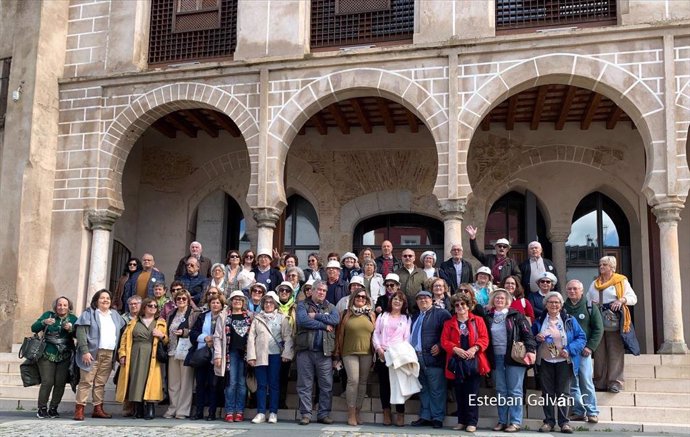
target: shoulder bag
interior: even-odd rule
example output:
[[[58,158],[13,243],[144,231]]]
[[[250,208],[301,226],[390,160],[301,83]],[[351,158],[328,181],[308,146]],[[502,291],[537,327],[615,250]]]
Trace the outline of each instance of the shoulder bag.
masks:
[[[513,339],[510,354],[512,360],[518,363],[524,363],[524,358],[527,352],[524,342],[517,340],[520,338],[519,333],[517,320],[513,320]]]
[[[603,304],[603,290],[599,290],[599,307],[602,317],[604,331],[613,332],[620,330],[620,313],[611,310],[608,304]]]

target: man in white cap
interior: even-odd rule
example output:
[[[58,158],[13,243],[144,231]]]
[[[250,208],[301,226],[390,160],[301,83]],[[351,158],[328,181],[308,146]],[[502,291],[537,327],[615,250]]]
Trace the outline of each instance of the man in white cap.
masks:
[[[211,273],[212,261],[208,258],[203,256],[202,253],[203,249],[201,243],[197,241],[193,241],[189,247],[189,253],[180,259],[174,277],[175,280],[179,280],[186,272],[186,266],[188,258],[193,256],[199,261],[199,274],[210,279]]]
[[[273,290],[283,281],[283,277],[281,273],[278,269],[272,267],[271,264],[273,258],[271,252],[267,250],[261,251],[257,254],[257,266],[252,271],[255,275],[256,282],[264,284],[268,290]]]
[[[508,257],[508,253],[510,249],[510,242],[505,238],[501,238],[496,241],[494,245],[496,255],[490,254],[487,255],[480,251],[476,242],[477,228],[469,224],[465,229],[470,238],[470,246],[472,255],[483,265],[488,266],[491,270],[493,277],[494,285],[500,285],[505,278],[512,275],[521,278],[522,276],[516,261]]]
[[[447,260],[441,263],[439,267],[439,276],[448,283],[451,295],[455,294],[460,284],[465,283],[472,283],[474,276],[472,265],[467,261],[463,259],[463,249],[462,245],[456,243],[451,246],[451,257]]]
[[[339,302],[343,297],[347,296],[348,292],[347,282],[341,278],[341,266],[339,262],[331,259],[326,266],[326,281],[328,289],[326,297],[326,300],[335,304]]]
[[[557,271],[551,260],[542,257],[543,250],[541,244],[537,241],[531,241],[528,246],[528,250],[529,258],[524,261],[519,267],[522,274],[522,285],[525,292],[537,292],[539,289],[536,282],[537,280],[543,273],[548,271],[558,277]],[[553,287],[554,292],[559,290],[557,285]]]

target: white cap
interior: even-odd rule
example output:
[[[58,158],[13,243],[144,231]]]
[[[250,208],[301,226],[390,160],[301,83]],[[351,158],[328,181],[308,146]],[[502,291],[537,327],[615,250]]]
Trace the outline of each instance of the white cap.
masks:
[[[483,266],[479,268],[475,274],[475,279],[478,274],[485,274],[489,276],[490,277],[490,281],[493,281],[493,276],[489,267]]]
[[[294,288],[292,284],[288,281],[282,281],[276,288],[276,292],[280,290],[280,288],[285,287],[289,288],[290,291],[294,292]]]
[[[266,298],[272,298],[276,304],[277,306],[280,302],[278,295],[274,292],[276,291],[269,291],[262,297],[261,302],[261,304],[262,306]]]
[[[494,246],[501,244],[508,245],[506,246],[511,247],[510,243],[509,242],[506,238],[500,238],[495,242]]]
[[[433,259],[435,264],[437,260],[437,256],[435,252],[431,251],[426,251],[421,254],[420,259],[421,262],[424,263],[424,259],[428,256],[431,256]]]
[[[553,286],[555,286],[556,285],[558,281],[556,276],[550,272],[547,271],[540,274],[535,282],[538,284],[538,282],[542,279],[547,279],[551,281]]]
[[[228,299],[231,300],[236,297],[240,297],[246,301],[247,301],[247,298],[244,293],[240,290],[235,290],[230,294]]]
[[[268,250],[262,250],[258,252],[256,258],[257,256],[257,260],[259,256],[265,255],[268,256],[272,261],[273,257],[272,253]]]
[[[345,259],[350,258],[354,259],[356,262],[358,259],[358,258],[354,253],[350,252],[345,252],[341,257],[341,263],[344,262]]]
[[[364,281],[363,277],[359,276],[354,276],[350,281],[348,286],[348,290],[352,284],[358,284],[364,287]]]
[[[336,268],[340,270],[342,269],[340,264],[339,262],[335,260],[331,260],[330,262],[329,260],[325,268],[327,269],[330,268]]]
[[[389,273],[386,277],[384,281],[384,283],[388,281],[392,281],[397,283],[399,286],[400,282],[400,278],[398,274],[393,273]]]

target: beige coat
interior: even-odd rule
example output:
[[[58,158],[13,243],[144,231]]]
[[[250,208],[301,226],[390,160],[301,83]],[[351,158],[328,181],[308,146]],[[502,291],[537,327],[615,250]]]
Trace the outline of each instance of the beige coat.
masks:
[[[248,334],[247,349],[247,361],[256,360],[255,366],[264,366],[268,365],[268,357],[269,341],[273,338],[268,327],[264,312],[255,315]],[[292,328],[287,317],[278,311],[275,316],[281,320],[281,338],[277,339],[284,342],[283,350],[281,357],[285,359],[292,360],[295,354],[294,347],[294,340],[292,336]]]
[[[226,362],[227,336],[225,330],[225,328],[227,317],[232,311],[229,309],[221,311],[221,312],[215,326],[215,331],[213,335],[213,352],[214,364],[218,357],[221,361],[219,366],[214,366],[214,374],[219,377],[224,377],[227,364]],[[250,313],[249,316],[251,318]]]

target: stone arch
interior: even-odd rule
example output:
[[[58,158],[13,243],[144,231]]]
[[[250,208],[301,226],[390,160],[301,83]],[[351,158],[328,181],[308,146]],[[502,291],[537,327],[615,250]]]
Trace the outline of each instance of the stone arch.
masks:
[[[676,125],[684,126],[685,136],[679,133],[676,139],[677,146],[676,159],[677,172],[676,185],[678,194],[683,197],[687,196],[690,185],[690,84],[690,78],[677,93],[675,102],[676,106]]]
[[[425,88],[407,76],[377,68],[353,68],[332,73],[316,79],[299,90],[288,100],[274,117],[269,128],[269,154],[277,164],[260,177],[266,181],[265,199],[260,198],[263,193],[259,193],[259,201],[268,204],[285,203],[285,194],[282,182],[287,154],[291,144],[301,127],[310,117],[323,108],[337,101],[353,97],[369,96],[373,94],[400,103],[419,117],[429,130],[435,142],[437,152],[440,157],[434,193],[439,198],[448,198],[448,166],[446,165],[448,152],[448,129],[444,128],[448,122],[448,110]]]
[[[654,147],[665,147],[665,117],[663,101],[641,78],[610,62],[590,56],[574,54],[559,53],[537,56],[517,63],[494,75],[480,86],[467,100],[465,104],[460,110],[458,118],[459,123],[458,148],[461,153],[467,153],[474,132],[481,121],[491,110],[506,98],[526,89],[536,86],[555,83],[573,85],[589,89],[605,95],[624,110],[635,123],[643,140],[646,154],[646,178],[643,190],[650,204],[655,197],[666,194],[666,169],[662,160],[655,159]],[[468,196],[471,192],[464,159],[460,160],[459,192]]]
[[[122,174],[128,156],[135,143],[147,128],[159,118],[172,111],[200,107],[219,111],[225,114],[233,120],[241,132],[247,148],[251,173],[256,175],[258,164],[254,157],[258,156],[258,123],[242,102],[227,92],[217,87],[200,83],[182,82],[158,87],[138,97],[115,117],[106,130],[99,147],[99,168],[108,172],[98,189],[98,199],[106,204],[102,206],[120,210],[124,208],[122,196]],[[255,183],[250,183],[246,196],[248,203],[254,204],[256,200],[257,187]]]

